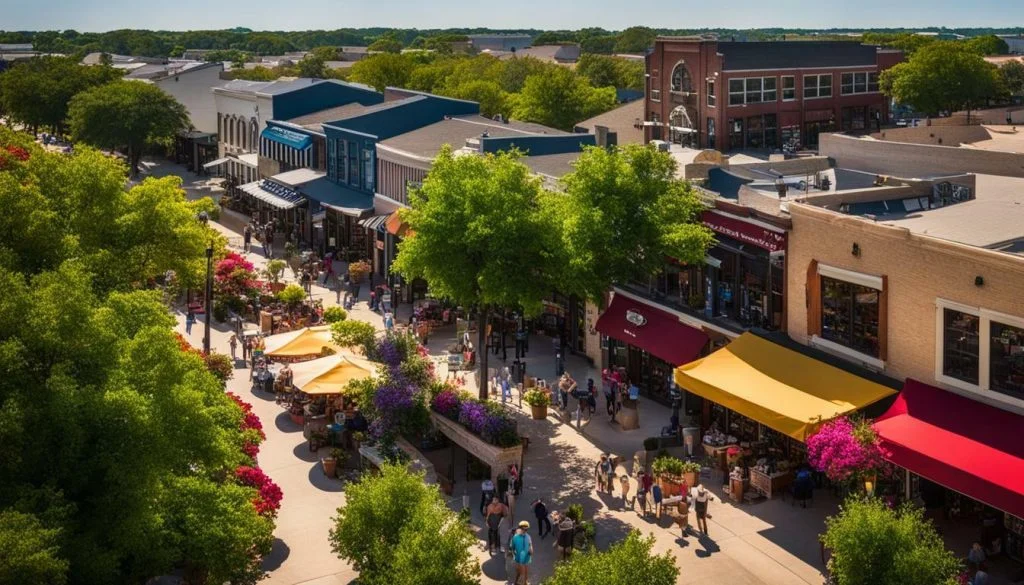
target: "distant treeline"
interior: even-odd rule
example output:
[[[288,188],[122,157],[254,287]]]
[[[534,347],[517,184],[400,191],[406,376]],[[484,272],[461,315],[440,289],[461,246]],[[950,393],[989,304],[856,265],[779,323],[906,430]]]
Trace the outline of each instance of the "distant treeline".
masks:
[[[101,33],[81,33],[75,30],[55,31],[0,31],[0,43],[32,43],[37,51],[77,55],[95,52],[153,57],[179,56],[185,49],[230,50],[257,55],[273,55],[296,51],[307,51],[317,47],[368,46],[382,39],[396,41],[405,47],[423,46],[431,37],[476,34],[527,34],[534,38],[534,44],[579,43],[585,52],[605,54],[616,52],[640,52],[647,48],[656,35],[685,35],[714,33],[722,37],[733,37],[739,40],[779,40],[786,37],[805,38],[812,36],[831,38],[857,33],[895,34],[920,32],[972,36],[1024,33],[1024,28],[946,28],[938,27],[915,29],[804,29],[800,28],[732,29],[656,29],[644,27],[631,27],[620,32],[599,28],[568,30],[458,28],[446,29],[411,29],[373,28],[306,31],[254,31],[244,28],[204,31],[185,31],[117,30]]]

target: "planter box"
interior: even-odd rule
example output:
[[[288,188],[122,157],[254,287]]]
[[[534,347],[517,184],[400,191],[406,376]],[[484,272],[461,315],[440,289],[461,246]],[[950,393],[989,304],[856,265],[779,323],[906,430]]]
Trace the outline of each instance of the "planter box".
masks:
[[[658,478],[658,485],[661,487],[663,500],[675,496],[679,496],[683,494],[683,484],[678,481],[662,478]]]
[[[433,425],[453,442],[458,445],[490,467],[493,482],[497,483],[497,478],[500,473],[504,473],[509,465],[514,463],[522,469],[523,459],[523,444],[512,447],[502,448],[488,443],[456,422],[431,410],[430,415]]]
[[[684,480],[689,488],[695,487],[698,483],[698,472],[685,472],[683,475]]]
[[[543,420],[547,418],[547,414],[548,406],[544,405],[535,406],[531,405],[531,410],[532,418],[536,420]]]

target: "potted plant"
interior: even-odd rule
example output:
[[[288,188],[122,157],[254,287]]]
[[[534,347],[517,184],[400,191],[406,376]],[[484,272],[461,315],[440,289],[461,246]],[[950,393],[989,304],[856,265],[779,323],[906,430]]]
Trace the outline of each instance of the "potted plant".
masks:
[[[700,471],[702,467],[699,463],[692,461],[687,461],[682,464],[683,474],[683,479],[688,487],[693,487],[697,485]]]
[[[682,494],[684,478],[684,462],[678,458],[667,455],[663,455],[656,458],[652,464],[651,468],[662,490],[663,496],[666,498]]]
[[[348,270],[351,283],[357,285],[361,283],[364,279],[372,270],[372,268],[369,263],[364,260],[354,262],[350,263]]]
[[[287,265],[285,261],[280,259],[273,259],[266,264],[265,274],[269,282],[269,288],[271,292],[276,293],[282,291],[285,285],[280,281],[283,273]]]
[[[362,444],[366,442],[366,434],[360,431],[354,431],[351,436],[353,442],[356,450],[358,450]]]
[[[335,477],[336,475],[339,459],[345,454],[339,449],[332,449],[329,457],[320,459],[323,467],[324,474],[329,477]]]
[[[304,411],[302,405],[298,404],[293,404],[289,409],[289,414],[292,421],[294,423],[301,426],[305,423]]]
[[[539,390],[533,389],[526,392],[523,396],[523,401],[530,405],[531,409],[532,418],[536,420],[544,420],[547,416],[547,410],[550,403],[550,398],[548,394]]]

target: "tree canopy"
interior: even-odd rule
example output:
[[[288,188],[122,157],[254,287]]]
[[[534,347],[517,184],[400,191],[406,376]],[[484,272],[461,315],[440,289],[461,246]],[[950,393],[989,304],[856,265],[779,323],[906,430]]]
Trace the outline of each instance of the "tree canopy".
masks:
[[[945,111],[953,112],[965,107],[969,110],[987,99],[999,97],[1005,93],[1005,86],[996,66],[985,61],[983,57],[962,43],[944,42],[934,42],[921,47],[909,59],[883,72],[880,77],[880,85],[883,92],[900,103],[911,105],[919,111],[932,115]]]
[[[0,376],[0,508],[0,583],[138,583],[185,565],[214,582],[252,583],[258,575],[258,558],[268,550],[274,521],[254,508],[255,490],[234,482],[233,469],[252,460],[244,451],[243,413],[196,353],[183,351],[171,329],[175,322],[157,290],[145,290],[151,279],[170,269],[186,271],[203,263],[203,250],[214,232],[198,220],[175,180],[151,181],[125,191],[125,168],[117,161],[83,146],[75,155],[48,154],[25,137],[0,128],[0,151],[16,155],[0,157],[0,203],[7,212],[0,234]],[[215,535],[221,560],[196,555],[194,543],[210,542]],[[211,522],[213,501],[234,524],[227,532]],[[207,486],[204,495],[193,497],[183,488],[192,481]],[[28,548],[7,546],[11,542],[27,543]],[[53,413],[65,413],[56,425]]]
[[[688,183],[676,177],[676,163],[668,154],[647,146],[630,145],[617,149],[589,148],[577,161],[572,172],[562,179],[565,195],[556,199],[562,244],[567,260],[565,276],[560,283],[560,289],[598,302],[613,283],[647,279],[663,267],[666,257],[685,263],[700,263],[713,240],[713,234],[700,223],[700,215],[703,207]]]
[[[466,524],[447,508],[436,487],[424,483],[422,474],[411,473],[402,465],[384,464],[379,475],[368,475],[346,488],[346,504],[339,509],[330,536],[332,548],[339,557],[350,561],[359,572],[359,582],[371,585],[474,585],[479,583],[480,568],[469,550],[476,541]]]
[[[612,87],[596,88],[590,85],[586,79],[565,68],[550,69],[545,75],[535,75],[527,78],[522,90],[515,99],[511,115],[516,119],[533,122],[565,130],[572,130],[575,124],[616,107],[616,92]]]
[[[0,100],[3,110],[14,120],[31,128],[42,127],[51,129],[59,134],[63,134],[69,103],[74,96],[83,90],[115,80],[121,76],[121,71],[105,66],[83,67],[73,58],[44,56],[17,62],[11,69],[0,76]]]
[[[930,522],[925,519],[922,511],[909,507],[893,510],[878,499],[863,500],[852,497],[844,503],[839,514],[827,519],[827,529],[821,540],[832,555],[828,563],[829,572],[837,585],[955,585],[960,566],[958,559],[944,547],[944,543]]]
[[[634,585],[640,583],[647,585],[673,585],[679,573],[671,553],[667,552],[660,555],[651,554],[655,539],[652,534],[645,538],[635,530],[628,534],[626,538],[612,545],[605,552],[592,549],[575,554],[566,562],[557,564],[553,575],[544,581],[542,585]]]
[[[179,131],[190,128],[189,115],[184,106],[171,96],[155,85],[130,81],[118,81],[83,91],[72,99],[69,108],[69,120],[73,138],[78,141],[101,148],[115,149],[124,147],[132,175],[137,175],[139,162],[144,148],[148,145],[168,145]]]
[[[1009,61],[1000,66],[1000,72],[1003,78],[1003,82],[1008,92],[1012,95],[1020,95],[1024,94],[1024,63],[1013,61]]]
[[[611,86],[617,88],[626,88],[640,91],[644,90],[645,70],[643,61],[626,59],[589,53],[581,56],[577,64],[576,71],[581,75],[588,78],[593,86],[598,87]]]

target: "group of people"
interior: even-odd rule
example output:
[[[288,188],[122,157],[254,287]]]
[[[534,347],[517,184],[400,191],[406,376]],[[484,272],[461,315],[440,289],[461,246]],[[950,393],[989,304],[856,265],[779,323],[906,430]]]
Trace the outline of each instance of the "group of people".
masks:
[[[624,399],[636,400],[639,396],[639,389],[622,368],[613,368],[602,370],[602,382],[606,405],[606,410],[611,422],[615,422],[616,416],[621,409]]]
[[[268,259],[273,257],[273,242],[275,230],[274,223],[271,221],[261,225],[255,218],[243,229],[243,248],[246,253],[251,252],[252,239],[255,237],[259,239],[263,247],[264,253]]]
[[[692,489],[684,482],[681,487],[681,497],[675,501],[665,498],[661,486],[654,481],[654,476],[642,467],[636,472],[637,491],[631,500],[632,482],[627,474],[616,477],[616,462],[610,453],[602,455],[595,467],[595,490],[599,493],[614,494],[616,478],[618,482],[623,510],[639,506],[638,513],[645,518],[650,509],[660,518],[663,505],[675,504],[679,506],[679,516],[676,520],[682,529],[684,537],[688,527],[688,515],[690,506],[694,508],[698,530],[707,536],[708,532],[707,519],[711,517],[708,511],[708,505],[715,497],[701,484]]]

